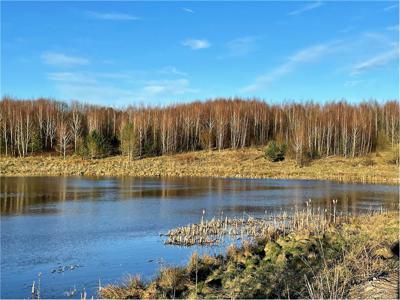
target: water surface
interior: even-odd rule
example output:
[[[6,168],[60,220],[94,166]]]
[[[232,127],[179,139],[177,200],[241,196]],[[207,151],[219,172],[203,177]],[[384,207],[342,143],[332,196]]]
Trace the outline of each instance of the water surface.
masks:
[[[334,199],[338,199],[338,209],[345,212],[356,213],[372,209],[396,209],[399,193],[397,186],[362,184],[346,184],[327,181],[303,180],[176,178],[150,178],[146,179],[130,178],[50,177],[0,177],[1,229],[1,298],[29,298],[32,282],[38,280],[38,273],[41,273],[41,296],[48,298],[65,298],[65,292],[75,287],[80,292],[84,287],[90,296],[95,292],[100,279],[101,285],[118,282],[128,273],[139,273],[149,280],[162,265],[184,264],[193,251],[224,252],[220,246],[212,248],[165,246],[159,234],[167,232],[171,228],[199,221],[204,209],[206,218],[223,215],[232,216],[241,216],[245,213],[257,216],[282,210],[289,211],[303,206],[310,197],[314,207],[329,207]],[[75,266],[73,270],[57,271],[64,266]]]

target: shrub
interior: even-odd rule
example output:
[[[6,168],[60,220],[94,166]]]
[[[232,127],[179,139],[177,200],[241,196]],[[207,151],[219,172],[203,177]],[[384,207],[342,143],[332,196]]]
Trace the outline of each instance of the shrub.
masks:
[[[139,276],[134,276],[128,275],[124,282],[122,286],[118,286],[113,284],[108,285],[104,288],[99,288],[99,294],[102,298],[111,299],[138,299],[142,298],[142,295],[145,289],[145,285],[144,284]]]
[[[86,143],[86,139],[82,138],[79,138],[77,144],[77,150],[76,154],[77,154],[82,157],[86,157],[85,158],[89,156],[88,149]]]
[[[309,166],[312,160],[312,158],[307,154],[309,153],[303,154],[305,153],[298,153],[300,154],[296,155],[296,166],[301,168],[307,166]]]
[[[187,275],[184,268],[178,267],[173,267],[169,268],[164,268],[160,270],[160,274],[157,280],[157,284],[163,293],[164,297],[171,298],[179,297],[182,292],[186,289],[187,279]]]
[[[400,165],[400,146],[397,146],[392,149],[390,153],[390,157],[387,162],[390,164],[393,164]]]
[[[287,145],[285,144],[278,144],[274,141],[270,141],[272,142],[268,143],[267,147],[265,151],[265,158],[273,162],[283,161],[285,158],[286,151],[287,149]]]
[[[315,150],[311,150],[307,151],[306,155],[308,159],[312,160],[317,159],[318,159],[322,156],[320,154],[317,150],[313,149]]]
[[[363,166],[372,166],[376,164],[374,160],[372,158],[368,157],[365,158],[359,163]]]

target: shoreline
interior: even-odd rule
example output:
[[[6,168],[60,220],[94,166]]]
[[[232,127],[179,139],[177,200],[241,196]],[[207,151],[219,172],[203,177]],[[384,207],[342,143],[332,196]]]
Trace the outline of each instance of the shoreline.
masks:
[[[387,163],[386,153],[376,153],[367,157],[347,158],[333,156],[314,160],[307,166],[297,167],[294,159],[287,159],[281,162],[270,162],[263,157],[263,149],[257,148],[248,148],[239,150],[206,151],[188,152],[179,154],[145,158],[138,160],[129,161],[127,157],[121,156],[115,156],[98,159],[86,159],[76,156],[70,156],[65,159],[58,156],[30,156],[21,158],[15,157],[0,157],[0,176],[10,177],[31,176],[114,176],[121,177],[125,176],[142,177],[187,177],[261,179],[293,179],[316,180],[328,180],[347,183],[369,183],[399,185],[399,169],[397,165]]]
[[[379,295],[383,298],[395,298],[398,293],[398,235],[398,212],[372,212],[357,216],[343,216],[329,212],[325,214],[314,214],[308,210],[296,213],[293,219],[287,219],[284,215],[271,225],[262,224],[263,233],[260,237],[256,237],[252,240],[242,240],[241,246],[232,245],[227,248],[224,254],[214,256],[206,255],[201,256],[195,251],[187,263],[182,266],[169,266],[160,268],[158,274],[150,281],[141,280],[140,275],[130,276],[124,281],[117,284],[110,284],[98,289],[100,298],[117,299],[142,298],[146,299],[163,298],[185,298],[189,299],[214,298],[282,298],[362,298],[366,299],[375,298]],[[224,228],[211,222],[199,225],[206,234],[218,235]],[[184,235],[192,234],[197,229],[191,224],[184,228],[174,228]],[[331,285],[335,286],[335,290],[329,290]]]

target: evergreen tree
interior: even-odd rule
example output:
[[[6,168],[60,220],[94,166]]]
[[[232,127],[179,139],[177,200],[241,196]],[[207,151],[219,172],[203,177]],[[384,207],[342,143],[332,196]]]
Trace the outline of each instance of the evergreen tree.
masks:
[[[131,160],[134,158],[139,156],[138,152],[139,145],[138,136],[132,123],[127,123],[123,128],[121,132],[121,142],[120,147],[122,154],[128,156],[129,160]]]
[[[94,130],[88,135],[86,143],[87,150],[89,157],[94,158],[100,158],[106,156],[110,153],[110,148],[109,143],[106,138],[95,130]]]
[[[270,141],[272,142],[268,143],[265,153],[266,158],[273,162],[283,161],[285,159],[286,149],[287,151],[287,146],[286,144],[282,144],[278,145],[275,141]]]

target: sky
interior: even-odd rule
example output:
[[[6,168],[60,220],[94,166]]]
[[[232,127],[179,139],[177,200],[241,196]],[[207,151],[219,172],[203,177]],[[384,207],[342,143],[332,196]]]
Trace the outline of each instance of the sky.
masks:
[[[70,2],[44,1],[19,2],[1,1],[1,95],[22,98],[47,97],[66,101],[77,100],[88,103],[123,107],[129,105],[163,105],[222,97],[260,98],[273,103],[314,100],[320,102],[344,99],[353,102],[374,99],[381,101],[399,98],[399,9],[397,1],[277,1],[251,2],[148,2],[110,2],[102,1]]]

